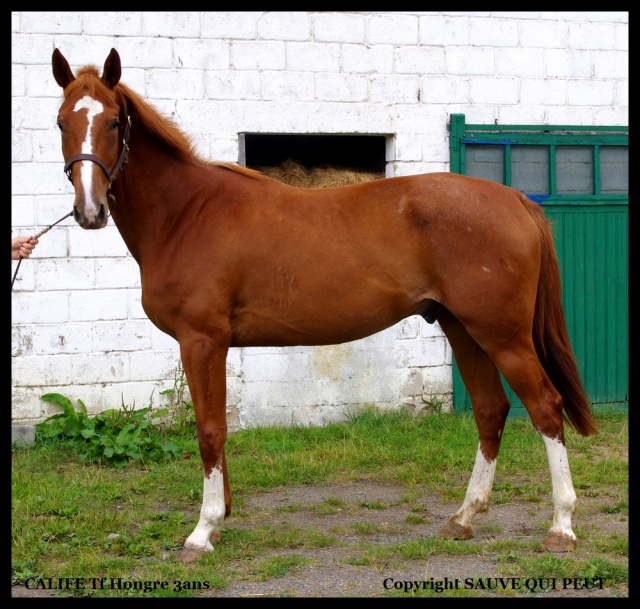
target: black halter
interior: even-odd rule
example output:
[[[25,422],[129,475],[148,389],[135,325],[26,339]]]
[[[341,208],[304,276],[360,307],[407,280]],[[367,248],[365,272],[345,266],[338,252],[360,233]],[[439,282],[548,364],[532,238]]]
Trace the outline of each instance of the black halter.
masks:
[[[131,127],[131,120],[128,114],[126,100],[123,96],[123,107],[125,118],[125,123],[123,141],[123,146],[120,155],[116,164],[111,173],[104,163],[97,157],[91,154],[77,154],[67,161],[64,167],[64,170],[70,182],[73,184],[73,179],[71,173],[71,166],[78,161],[88,160],[97,164],[104,172],[109,182],[107,191],[110,189],[113,181],[121,170],[128,159],[130,129]]]

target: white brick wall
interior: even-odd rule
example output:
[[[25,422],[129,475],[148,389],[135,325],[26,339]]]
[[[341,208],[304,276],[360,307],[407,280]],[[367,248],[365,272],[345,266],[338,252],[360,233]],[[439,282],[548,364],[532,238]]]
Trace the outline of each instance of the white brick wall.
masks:
[[[468,123],[612,125],[628,125],[628,12],[288,12],[12,12],[12,200],[12,236],[38,232],[71,210],[72,190],[63,173],[59,136],[54,123],[62,94],[51,73],[51,52],[58,46],[75,69],[90,62],[101,67],[111,47],[118,48],[123,64],[123,81],[177,121],[206,157],[237,162],[239,132],[387,134],[387,176],[449,170],[448,127],[450,113],[464,113]],[[177,343],[150,324],[141,308],[139,271],[113,224],[100,231],[84,231],[68,219],[43,236],[32,259],[22,262],[12,296],[12,418],[15,423],[35,423],[54,411],[39,396],[56,391],[83,401],[92,413],[125,404],[163,403],[162,389],[172,389],[180,360]],[[323,423],[341,418],[345,412],[371,402],[386,407],[451,393],[451,351],[439,328],[413,317],[375,336],[349,344],[317,348],[232,349],[227,363],[229,428],[266,423]]]

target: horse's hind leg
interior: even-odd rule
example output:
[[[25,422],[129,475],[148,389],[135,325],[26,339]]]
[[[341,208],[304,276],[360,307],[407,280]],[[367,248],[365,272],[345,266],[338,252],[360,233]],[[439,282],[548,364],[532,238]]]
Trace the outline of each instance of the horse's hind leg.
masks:
[[[449,520],[441,532],[440,536],[449,539],[468,539],[474,536],[471,522],[476,514],[488,510],[499,449],[503,431],[510,405],[501,383],[497,368],[487,355],[469,335],[461,323],[447,309],[438,314],[438,320],[454,352],[460,373],[471,398],[474,416],[479,434],[479,443],[474,466],[463,504],[457,512]]]
[[[531,339],[521,334],[490,352],[509,384],[525,405],[534,426],[544,440],[551,475],[554,510],[553,522],[548,534],[542,544],[544,549],[553,552],[573,551],[577,543],[571,522],[576,506],[576,495],[572,481],[564,439],[563,410],[563,402],[562,398],[551,382],[540,363]]]

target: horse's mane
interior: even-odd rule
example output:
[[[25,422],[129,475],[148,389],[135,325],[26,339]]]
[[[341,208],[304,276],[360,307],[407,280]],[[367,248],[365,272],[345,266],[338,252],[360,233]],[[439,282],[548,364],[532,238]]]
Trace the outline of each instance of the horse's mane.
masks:
[[[132,119],[132,128],[141,128],[154,138],[167,150],[177,158],[185,160],[191,160],[204,165],[217,166],[254,178],[265,178],[260,172],[231,163],[207,160],[202,157],[197,153],[193,140],[178,127],[174,120],[162,113],[125,84],[119,83],[111,90],[101,81],[97,66],[85,66],[78,71],[76,78],[64,91],[65,98],[78,89],[85,89],[90,96],[98,94],[110,97],[115,103],[119,103],[119,98],[125,98],[129,113]]]

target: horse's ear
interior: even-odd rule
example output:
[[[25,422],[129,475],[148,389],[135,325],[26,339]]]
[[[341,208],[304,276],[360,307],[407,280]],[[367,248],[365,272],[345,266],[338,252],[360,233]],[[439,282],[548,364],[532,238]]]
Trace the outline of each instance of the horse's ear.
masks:
[[[121,74],[121,63],[119,54],[113,47],[105,62],[103,71],[102,80],[107,87],[111,89],[117,85],[120,80]]]
[[[61,52],[56,48],[53,53],[52,58],[53,75],[57,83],[64,89],[75,79],[68,62]]]

